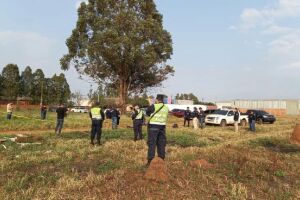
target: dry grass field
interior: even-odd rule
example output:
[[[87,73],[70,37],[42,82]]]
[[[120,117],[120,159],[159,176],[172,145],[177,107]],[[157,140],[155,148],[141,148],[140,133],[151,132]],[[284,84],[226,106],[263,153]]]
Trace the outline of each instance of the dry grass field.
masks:
[[[146,141],[134,142],[132,129],[126,127],[131,125],[131,120],[123,115],[120,128],[115,131],[110,130],[110,122],[106,121],[103,133],[102,145],[93,147],[89,146],[89,128],[90,122],[87,114],[70,114],[66,120],[65,131],[61,137],[55,136],[53,130],[55,123],[55,116],[52,112],[45,122],[37,120],[39,112],[30,111],[15,113],[35,119],[17,118],[9,122],[2,118],[0,122],[0,138],[13,137],[19,133],[27,133],[33,140],[37,139],[42,144],[30,145],[23,145],[8,141],[0,143],[0,199],[156,199],[277,199],[300,199],[300,148],[289,143],[289,137],[294,127],[296,119],[295,117],[282,117],[274,124],[268,124],[258,125],[256,134],[252,134],[244,127],[238,134],[234,132],[234,127],[230,126],[225,128],[209,126],[202,130],[194,130],[190,128],[183,128],[181,119],[170,117],[168,126],[167,135],[168,140],[166,161],[169,179],[167,182],[155,182],[144,179],[147,148]],[[213,165],[209,168],[194,167],[190,161],[204,159]],[[173,123],[179,123],[179,129],[170,128]]]

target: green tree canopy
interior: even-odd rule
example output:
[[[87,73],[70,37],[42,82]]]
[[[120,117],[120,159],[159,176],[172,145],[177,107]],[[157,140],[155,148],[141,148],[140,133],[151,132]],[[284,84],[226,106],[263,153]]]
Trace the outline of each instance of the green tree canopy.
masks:
[[[177,94],[175,97],[175,99],[180,100],[192,100],[194,104],[209,105],[214,106],[215,104],[211,102],[205,102],[202,100],[203,101],[199,101],[198,97],[196,96],[192,93],[186,94],[188,93],[185,93],[181,94]]]
[[[3,94],[3,86],[4,88],[3,83],[3,79],[1,75],[0,73],[0,100],[3,95],[2,92]]]
[[[5,99],[12,100],[16,100],[18,96],[19,92],[19,79],[20,81],[19,69],[17,65],[13,64],[9,64],[5,66],[2,71],[2,82],[3,88],[2,93],[5,98]]]
[[[173,75],[174,69],[165,63],[173,53],[171,36],[163,27],[162,15],[157,11],[156,6],[153,0],[89,0],[88,3],[82,3],[78,11],[78,19],[76,27],[66,42],[69,52],[61,58],[61,63],[62,69],[67,70],[72,63],[81,75],[87,75],[91,77],[100,84],[107,84],[118,89],[121,104],[124,105],[129,93],[138,93],[142,92],[147,88],[160,86],[163,81],[167,79],[168,75]]]
[[[199,101],[197,96],[196,96],[192,93],[187,94],[185,93],[181,94],[177,94],[175,97],[175,99],[180,100],[191,100],[195,103],[193,104],[197,104],[201,101]]]
[[[21,73],[20,82],[20,96],[26,97],[30,97],[32,96],[33,88],[33,77],[32,70],[30,66],[27,66],[23,72]]]
[[[42,92],[44,89],[45,77],[44,73],[42,69],[37,69],[33,74],[33,85],[32,96],[33,102],[37,104],[38,103],[41,101],[42,93]]]
[[[52,82],[52,96],[53,102],[57,103],[64,102],[62,103],[67,103],[71,96],[71,93],[68,82],[67,81],[64,74],[62,72],[58,77],[56,74],[51,78]]]

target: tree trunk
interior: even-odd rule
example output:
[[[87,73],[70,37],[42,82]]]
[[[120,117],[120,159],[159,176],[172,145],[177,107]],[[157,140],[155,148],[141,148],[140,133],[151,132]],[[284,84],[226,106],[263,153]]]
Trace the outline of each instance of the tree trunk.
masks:
[[[125,80],[121,79],[120,81],[119,92],[119,101],[120,105],[122,108],[122,110],[125,109],[126,102],[127,98],[128,92],[127,84]]]

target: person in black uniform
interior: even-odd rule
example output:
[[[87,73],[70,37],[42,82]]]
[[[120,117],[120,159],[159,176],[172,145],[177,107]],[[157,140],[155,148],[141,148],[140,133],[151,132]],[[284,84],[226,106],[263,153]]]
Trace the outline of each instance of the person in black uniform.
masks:
[[[57,116],[57,122],[55,130],[55,133],[59,135],[61,134],[61,131],[63,127],[64,122],[64,118],[66,117],[68,110],[61,102],[59,106],[56,110]]]
[[[164,95],[157,95],[157,103],[156,103],[152,105],[147,108],[146,113],[149,117],[150,115],[148,126],[148,154],[147,158],[148,158],[147,166],[149,166],[151,161],[155,156],[155,150],[157,146],[158,157],[162,158],[160,159],[165,159],[166,134],[166,126],[169,110],[167,106],[163,104]]]
[[[185,109],[184,116],[184,128],[186,125],[186,121],[188,123],[188,127],[189,127],[191,118],[191,114],[193,113],[191,111],[188,106],[186,111]]]
[[[251,111],[248,117],[249,119],[249,121],[250,131],[255,132],[256,130],[255,126],[256,120],[256,116],[253,111]]]
[[[205,126],[205,114],[202,108],[203,107],[199,107],[199,119],[198,117],[199,121],[200,127],[202,130]]]
[[[42,104],[41,105],[40,109],[41,115],[41,119],[44,120],[46,119],[47,109],[46,105]]]

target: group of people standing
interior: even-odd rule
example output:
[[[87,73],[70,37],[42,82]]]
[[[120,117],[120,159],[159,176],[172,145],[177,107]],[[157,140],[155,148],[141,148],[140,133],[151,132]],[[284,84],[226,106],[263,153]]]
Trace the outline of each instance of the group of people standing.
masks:
[[[192,112],[188,106],[184,113],[184,127],[189,127],[190,123],[191,119],[192,120],[194,129],[196,130],[200,127],[202,130],[205,126],[205,114],[202,108],[200,106],[198,111],[197,107],[194,107],[193,111]],[[256,116],[254,112],[252,110],[248,116],[248,120],[249,126],[251,132],[255,132],[256,130],[255,123],[256,125]],[[241,114],[237,107],[236,109],[235,107],[233,119],[234,117],[234,122],[235,132],[238,132],[239,128],[240,120],[240,116]]]
[[[200,127],[202,130],[205,126],[205,114],[201,106],[198,111],[197,107],[194,107],[193,111],[192,112],[188,106],[184,113],[184,127],[185,127],[187,123],[188,128],[190,124],[191,119],[192,120],[194,129],[198,129],[200,125]]]
[[[157,149],[158,157],[165,159],[166,133],[166,126],[169,110],[167,106],[163,103],[164,95],[157,95],[156,103],[148,107],[145,111],[141,109],[136,105],[132,110],[131,117],[133,121],[134,137],[134,141],[143,140],[142,127],[145,121],[145,117],[149,115],[148,124],[148,141],[147,139],[148,147],[148,151],[147,160],[148,158],[147,167],[155,156],[156,149]],[[102,126],[105,119],[105,115],[109,115],[112,119],[113,125],[117,120],[112,118],[117,116],[116,110],[111,109],[105,113],[100,106],[98,102],[93,105],[93,106],[90,112],[90,117],[92,121],[91,132],[91,145],[94,145],[94,141],[96,136],[98,146],[100,145],[102,132]]]

